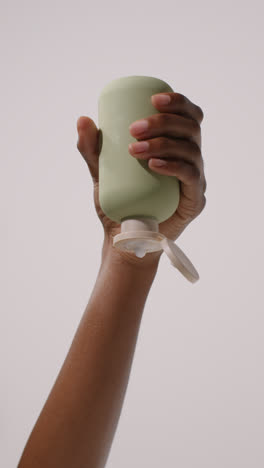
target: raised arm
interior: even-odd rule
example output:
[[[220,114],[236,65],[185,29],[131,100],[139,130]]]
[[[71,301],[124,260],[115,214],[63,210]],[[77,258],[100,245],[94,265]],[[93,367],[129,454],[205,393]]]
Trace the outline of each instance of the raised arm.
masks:
[[[54,468],[97,468],[105,466],[120,414],[126,390],[143,310],[158,264],[157,260],[151,267],[142,269],[122,261],[105,245],[103,251],[101,267],[90,299],[80,323],[67,356],[53,388],[32,432],[18,468]]]
[[[98,163],[100,139],[99,131],[93,121],[87,117],[81,117],[78,121],[79,140],[77,146],[86,161],[94,183],[94,200],[97,213],[104,229],[105,234],[101,264],[92,294],[63,365],[54,385],[28,440],[17,468],[104,468],[119,418],[129,377],[141,319],[145,303],[157,270],[161,252],[149,253],[140,259],[129,253],[117,251],[112,245],[112,237],[120,232],[120,226],[105,216],[99,204],[98,187]],[[152,102],[160,112],[148,118],[148,129],[139,134],[135,127],[130,129],[131,134],[139,140],[148,140],[149,148],[143,153],[135,153],[135,147],[128,148],[132,157],[148,159],[150,169],[166,175],[176,176],[181,181],[181,194],[179,206],[172,217],[159,225],[159,230],[171,239],[175,240],[185,228],[204,208],[206,183],[204,175],[201,148],[200,124],[203,117],[201,109],[182,95],[175,93],[164,93],[171,98],[170,103],[161,103],[155,95]],[[166,163],[162,167],[154,164],[159,158]]]

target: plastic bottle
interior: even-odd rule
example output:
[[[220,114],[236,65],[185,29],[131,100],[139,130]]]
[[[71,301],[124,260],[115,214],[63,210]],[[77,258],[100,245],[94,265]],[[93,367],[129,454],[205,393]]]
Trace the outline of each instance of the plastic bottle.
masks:
[[[104,213],[112,220],[121,224],[121,233],[114,237],[113,244],[116,248],[133,252],[137,257],[142,257],[148,252],[158,251],[163,249],[169,257],[172,263],[189,281],[194,282],[198,280],[199,276],[195,268],[178,246],[172,241],[159,232],[159,224],[172,216],[178,207],[180,194],[178,179],[174,176],[168,176],[159,174],[149,169],[147,160],[140,160],[131,156],[128,149],[128,144],[137,141],[130,133],[129,126],[135,121],[160,112],[151,104],[151,95],[166,92],[173,92],[172,88],[164,81],[154,77],[136,75],[118,78],[112,81],[103,88],[98,101],[98,122],[102,137],[99,161],[99,202]]]

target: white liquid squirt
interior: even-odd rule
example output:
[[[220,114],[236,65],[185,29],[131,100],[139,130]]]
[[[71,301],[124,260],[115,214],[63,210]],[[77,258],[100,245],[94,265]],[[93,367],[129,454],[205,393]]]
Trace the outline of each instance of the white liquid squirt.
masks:
[[[143,258],[145,256],[146,252],[144,248],[140,246],[136,246],[138,247],[135,247],[134,251],[135,255],[139,258]]]

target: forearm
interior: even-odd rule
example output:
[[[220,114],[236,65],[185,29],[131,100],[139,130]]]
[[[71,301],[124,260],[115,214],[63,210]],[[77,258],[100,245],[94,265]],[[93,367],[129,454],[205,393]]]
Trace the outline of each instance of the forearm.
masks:
[[[104,467],[109,453],[121,410],[126,390],[144,306],[158,267],[137,269],[127,264],[115,261],[110,250],[104,249],[102,257],[102,262],[92,294],[75,335],[72,344],[52,390],[30,436],[19,464],[19,468],[35,467],[64,468],[95,468]]]

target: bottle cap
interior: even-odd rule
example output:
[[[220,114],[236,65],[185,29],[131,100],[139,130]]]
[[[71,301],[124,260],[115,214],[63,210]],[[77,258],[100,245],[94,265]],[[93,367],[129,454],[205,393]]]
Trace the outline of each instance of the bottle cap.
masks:
[[[113,240],[113,245],[120,250],[133,252],[137,257],[142,258],[146,253],[163,250],[169,258],[173,266],[179,270],[188,281],[195,283],[199,278],[199,274],[193,265],[181,249],[175,244],[173,240],[169,239],[159,231],[157,220],[152,218],[143,218],[126,219],[121,222],[121,233],[115,236]]]

